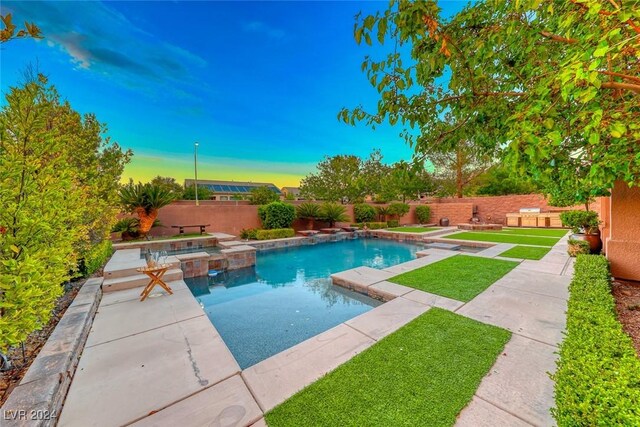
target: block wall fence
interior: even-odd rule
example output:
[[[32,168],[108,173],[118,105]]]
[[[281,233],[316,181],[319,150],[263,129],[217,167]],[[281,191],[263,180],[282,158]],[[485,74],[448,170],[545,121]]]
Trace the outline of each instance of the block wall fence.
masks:
[[[420,203],[410,204],[410,212],[400,219],[400,224],[414,224],[418,221],[415,216],[415,207],[421,204],[425,204],[431,207],[431,222],[437,222],[442,218],[448,218],[451,224],[468,223],[474,215],[474,209],[481,222],[505,223],[506,213],[517,212],[521,208],[539,208],[544,212],[574,209],[584,209],[584,205],[571,208],[562,208],[550,206],[542,195],[517,195],[501,196],[429,199]],[[260,228],[260,223],[257,212],[258,207],[245,201],[213,201],[207,200],[200,202],[200,206],[196,207],[194,201],[177,201],[159,211],[159,219],[164,226],[152,229],[152,234],[158,236],[168,236],[177,234],[177,230],[171,225],[210,224],[207,230],[238,235],[243,228]],[[307,228],[307,221],[296,221],[293,228],[300,229]],[[347,213],[353,222],[353,205],[345,205]],[[600,212],[600,199],[589,208]],[[327,225],[317,221],[314,228],[320,228]],[[196,228],[184,230],[186,232],[197,232]],[[290,201],[295,206],[303,201]]]

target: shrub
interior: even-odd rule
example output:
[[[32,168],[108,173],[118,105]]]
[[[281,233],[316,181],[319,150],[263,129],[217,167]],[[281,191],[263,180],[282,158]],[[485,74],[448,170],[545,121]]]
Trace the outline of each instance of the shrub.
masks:
[[[314,203],[306,202],[301,204],[296,207],[296,214],[297,218],[304,219],[312,219],[319,218],[321,215],[320,209],[320,205]]]
[[[273,239],[295,237],[295,231],[291,228],[281,228],[279,229],[257,230],[256,235],[256,240],[266,240]]]
[[[376,218],[376,211],[374,207],[367,204],[355,204],[354,207],[354,217],[355,221],[359,223],[366,222],[374,221]]]
[[[386,216],[390,215],[389,208],[386,206],[376,206],[375,209],[379,220],[382,222],[386,221]]]
[[[570,285],[565,338],[560,347],[556,373],[552,376],[555,382],[555,395],[556,407],[551,411],[559,426],[640,425],[640,360],[635,353],[631,339],[624,332],[616,316],[614,299],[611,294],[608,261],[601,255],[579,255],[576,260],[574,277]]]
[[[354,224],[351,225],[356,226],[362,228],[366,227],[371,230],[382,229],[387,228],[388,225],[387,222],[366,222],[362,223],[358,223]]]
[[[279,200],[279,195],[267,186],[262,186],[260,187],[256,187],[251,190],[249,198],[250,203],[254,205],[265,205]]]
[[[387,223],[390,228],[398,227],[399,225],[399,221],[397,220],[389,220]]]
[[[258,213],[263,226],[266,229],[278,229],[290,227],[295,219],[296,215],[296,211],[293,205],[281,202],[273,202],[259,207]]]
[[[388,214],[396,217],[399,218],[405,215],[409,212],[410,208],[408,204],[404,203],[391,203],[388,207]]]
[[[573,233],[591,233],[596,230],[600,222],[598,219],[598,214],[593,211],[573,210],[571,211],[566,211],[561,213],[560,216],[563,226],[572,228]]]
[[[429,223],[431,214],[430,206],[422,205],[421,206],[417,206],[415,210],[416,219],[418,220],[418,223],[422,224]]]
[[[336,222],[342,222],[349,221],[349,218],[346,214],[346,209],[344,206],[334,203],[324,203],[320,209],[320,219],[329,222],[331,228],[334,226]]]
[[[590,245],[587,241],[572,239],[568,239],[568,253],[571,257],[575,257],[580,254],[590,254]]]
[[[103,240],[103,241],[95,245],[85,254],[84,258],[80,260],[78,269],[80,274],[83,276],[89,276],[97,271],[105,264],[113,252],[112,243],[110,240]]]
[[[257,233],[258,229],[254,228],[251,228],[247,229],[242,229],[240,235],[241,239],[249,240],[253,240],[257,239]]]

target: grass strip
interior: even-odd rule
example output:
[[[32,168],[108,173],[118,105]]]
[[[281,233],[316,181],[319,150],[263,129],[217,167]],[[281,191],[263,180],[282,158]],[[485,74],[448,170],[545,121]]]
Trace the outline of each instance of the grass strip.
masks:
[[[441,228],[435,227],[395,227],[393,228],[387,228],[388,231],[400,232],[415,233],[421,233],[438,230]]]
[[[539,247],[529,246],[522,246],[518,245],[500,254],[499,256],[511,258],[538,260],[542,259],[545,255],[549,252],[550,248]]]
[[[490,233],[488,232],[461,232],[450,235],[442,236],[443,238],[476,241],[517,244],[532,245],[551,247],[560,240],[558,238],[535,236],[526,236],[506,234],[501,234],[497,232]]]
[[[555,237],[560,238],[566,235],[570,231],[566,229],[562,229],[528,228],[503,228],[502,232],[506,234],[521,235],[535,236],[548,237]]]
[[[469,301],[518,265],[518,262],[463,255],[457,255],[388,279],[392,282],[424,291],[465,302]]]
[[[298,393],[266,414],[265,418],[269,426],[414,426],[418,425],[437,426],[450,426],[455,423],[457,415],[470,401],[479,385],[510,338],[510,332],[437,308],[433,308]]]

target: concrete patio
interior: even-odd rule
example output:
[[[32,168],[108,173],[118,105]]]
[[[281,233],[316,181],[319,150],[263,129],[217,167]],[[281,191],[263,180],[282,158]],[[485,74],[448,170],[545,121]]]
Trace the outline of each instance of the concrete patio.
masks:
[[[169,296],[157,290],[143,303],[138,302],[141,287],[105,293],[101,301],[60,418],[60,426],[163,425],[183,424],[187,418],[189,425],[264,425],[262,414],[434,306],[510,330],[513,337],[478,389],[472,401],[460,414],[458,425],[553,425],[549,410],[553,403],[553,384],[547,374],[555,369],[555,352],[562,335],[571,262],[566,255],[566,239],[562,239],[541,261],[523,262],[468,303],[458,301],[388,282],[389,277],[456,255],[452,251],[433,249],[422,251],[417,259],[382,270],[360,267],[332,275],[335,283],[388,302],[294,346],[242,371],[213,325],[182,280],[170,282],[175,295]],[[118,253],[115,259],[123,269],[135,267],[130,255]],[[505,249],[503,245],[497,245],[474,255],[495,257]]]

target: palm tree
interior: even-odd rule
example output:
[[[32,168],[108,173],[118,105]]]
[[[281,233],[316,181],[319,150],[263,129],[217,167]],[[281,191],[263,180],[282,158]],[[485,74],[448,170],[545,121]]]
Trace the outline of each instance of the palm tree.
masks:
[[[346,214],[346,209],[344,206],[334,203],[324,203],[320,209],[320,218],[325,221],[329,222],[330,227],[333,228],[336,222],[344,222],[349,221],[349,217]]]
[[[158,215],[159,209],[171,203],[176,198],[171,192],[164,188],[155,184],[148,183],[144,184],[141,183],[135,184],[131,181],[120,189],[120,195],[121,203],[127,211],[134,213],[138,216],[139,222],[138,231],[142,236],[146,236],[152,227]]]
[[[296,207],[296,214],[297,218],[302,219],[308,219],[307,229],[313,229],[314,219],[321,217],[320,207],[318,204],[306,202],[301,204]]]

